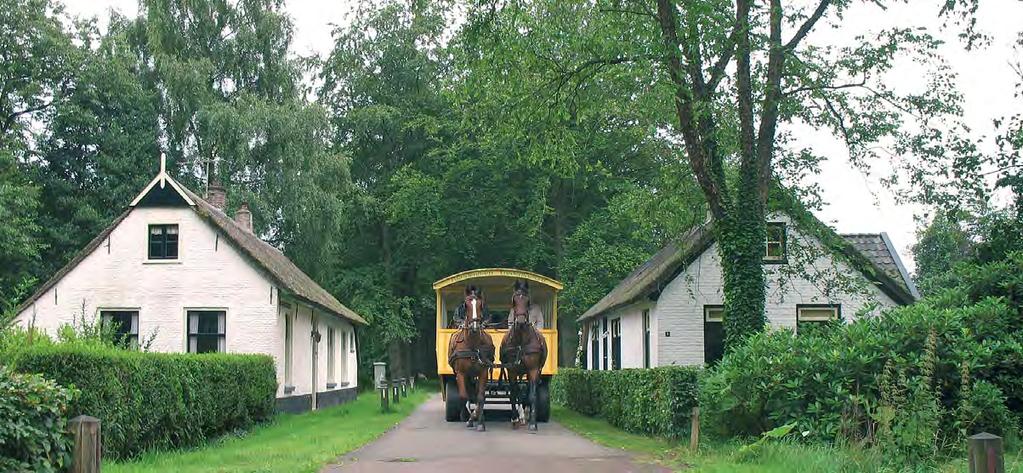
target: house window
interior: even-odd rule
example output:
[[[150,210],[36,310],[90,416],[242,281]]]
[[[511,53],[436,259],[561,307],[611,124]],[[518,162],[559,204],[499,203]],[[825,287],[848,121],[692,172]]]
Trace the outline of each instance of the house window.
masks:
[[[348,363],[348,335],[346,331],[342,331],[340,337],[341,345],[340,350],[341,354],[340,363],[341,364],[340,371],[340,381],[343,383],[347,383],[348,377],[347,371]]]
[[[226,352],[225,327],[225,312],[212,310],[187,311],[188,319],[188,352],[193,353]]]
[[[138,328],[139,322],[138,318],[139,312],[136,310],[129,311],[123,310],[104,310],[100,312],[102,323],[113,327],[113,341],[118,345],[129,348],[138,348],[138,336],[139,332]]]
[[[333,327],[328,327],[327,332],[327,383],[335,383],[335,332]]]
[[[601,334],[602,358],[602,369],[607,371],[608,367],[609,350],[608,335],[608,320],[605,316],[601,322],[602,327]]]
[[[781,263],[786,261],[786,225],[782,222],[769,222],[767,225],[767,236],[765,244],[765,249],[764,262]]]
[[[643,333],[643,357],[643,367],[648,369],[651,365],[650,360],[651,345],[650,347],[650,309],[644,309],[642,313]]]
[[[810,327],[826,325],[831,322],[838,320],[840,315],[840,305],[822,304],[814,304],[812,305],[797,305],[797,333],[802,331]]]
[[[724,306],[718,305],[708,305],[704,307],[704,342],[705,364],[712,364],[717,362],[723,357],[724,351],[724,331],[723,326],[724,310]]]
[[[178,225],[174,224],[168,225],[149,225],[149,234],[148,257],[153,260],[170,259],[178,259]]]
[[[598,321],[595,320],[591,322],[590,335],[591,342],[590,353],[590,370],[596,370],[600,368],[599,363],[599,354],[600,350],[599,343],[600,326]]]
[[[612,369],[617,370],[621,369],[621,318],[615,318],[611,322]]]
[[[284,337],[285,341],[285,362],[284,360],[285,382],[285,386],[293,386],[293,319],[290,313],[284,313],[284,329],[285,333]]]

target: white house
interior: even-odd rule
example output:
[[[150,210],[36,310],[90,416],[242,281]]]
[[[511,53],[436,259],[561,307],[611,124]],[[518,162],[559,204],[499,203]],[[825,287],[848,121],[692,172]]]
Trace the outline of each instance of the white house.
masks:
[[[692,230],[680,241],[668,245],[635,270],[579,318],[583,334],[581,345],[586,369],[610,369],[702,364],[717,361],[723,354],[723,295],[722,270],[711,222]],[[832,320],[849,320],[878,313],[883,308],[912,303],[920,296],[886,233],[839,235],[811,217],[813,227],[798,224],[786,213],[773,213],[769,219],[764,261],[767,283],[766,314],[770,326],[789,328],[798,331],[801,326]]]
[[[289,413],[337,404],[355,398],[357,379],[357,328],[367,322],[332,296],[276,249],[253,234],[251,214],[244,203],[232,219],[225,213],[226,193],[220,185],[211,185],[205,200],[172,179],[161,166],[161,171],[118,218],[18,308],[14,323],[55,333],[62,324],[99,318],[113,321],[129,343],[148,342],[150,350],[162,352],[218,352],[272,355],[276,364],[278,408]]]

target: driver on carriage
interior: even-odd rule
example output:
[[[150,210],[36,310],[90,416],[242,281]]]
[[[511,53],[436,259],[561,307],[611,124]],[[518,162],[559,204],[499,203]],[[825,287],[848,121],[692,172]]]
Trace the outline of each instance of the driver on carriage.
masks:
[[[513,294],[525,296],[529,304],[526,309],[527,321],[540,331],[544,328],[544,316],[541,307],[529,300],[529,286],[527,281],[516,281],[513,290]],[[509,311],[508,318],[508,323],[509,329],[514,323],[515,315],[524,315],[522,314],[516,314],[516,306],[513,304]]]

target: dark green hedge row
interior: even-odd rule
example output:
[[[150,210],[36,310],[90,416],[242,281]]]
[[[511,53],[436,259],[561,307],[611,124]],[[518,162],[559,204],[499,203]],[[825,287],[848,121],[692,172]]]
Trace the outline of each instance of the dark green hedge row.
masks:
[[[681,437],[689,434],[691,409],[698,403],[700,368],[671,366],[648,369],[632,369],[608,371],[597,371],[574,369],[562,369],[552,380],[552,397],[555,402],[586,415],[602,417],[610,423],[627,431],[671,438]]]
[[[75,392],[40,376],[15,373],[6,367],[0,365],[0,441],[0,472],[53,472],[62,470],[68,459],[67,443],[64,433],[66,429],[66,412]]]
[[[276,389],[275,367],[271,357],[259,355],[145,353],[71,344],[37,347],[24,351],[18,359],[16,369],[28,373],[39,373],[63,386],[73,386],[80,391],[68,410],[69,417],[84,414],[99,418],[102,422],[104,455],[111,458],[132,457],[151,449],[174,448],[199,444],[208,438],[268,419],[273,415]]]

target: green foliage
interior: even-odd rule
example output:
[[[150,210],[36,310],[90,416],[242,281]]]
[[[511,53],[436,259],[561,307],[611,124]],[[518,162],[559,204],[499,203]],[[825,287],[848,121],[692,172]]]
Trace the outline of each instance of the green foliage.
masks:
[[[68,463],[68,443],[65,435],[68,410],[75,397],[75,390],[62,387],[40,375],[15,373],[7,367],[0,365],[0,415],[4,420],[0,425],[0,470],[7,472],[60,472]]]
[[[627,431],[669,438],[681,438],[689,433],[691,411],[697,402],[699,369],[673,366],[648,369],[632,369],[608,371],[571,369],[563,369],[554,378],[551,389],[553,401],[583,414],[600,417],[612,424]]]
[[[262,355],[194,354],[152,354],[76,343],[47,346],[35,346],[22,352],[15,367],[19,372],[40,373],[62,385],[76,387],[81,393],[68,407],[69,416],[84,414],[99,418],[103,422],[104,456],[111,458],[133,457],[147,450],[193,446],[213,437],[269,419],[273,414],[276,389],[276,380],[273,359]]]
[[[958,284],[914,305],[891,310],[883,315],[797,336],[790,331],[780,330],[754,336],[745,346],[729,354],[708,375],[701,386],[700,402],[706,432],[718,436],[755,435],[794,421],[810,440],[860,442],[893,450],[899,457],[912,462],[932,459],[939,450],[961,447],[963,437],[987,428],[996,429],[1012,438],[1018,431],[1011,413],[1019,414],[1023,332],[1018,312],[1019,281],[1013,275],[1023,269],[1023,255],[1015,253],[1006,261],[974,266],[960,265],[954,271]]]

